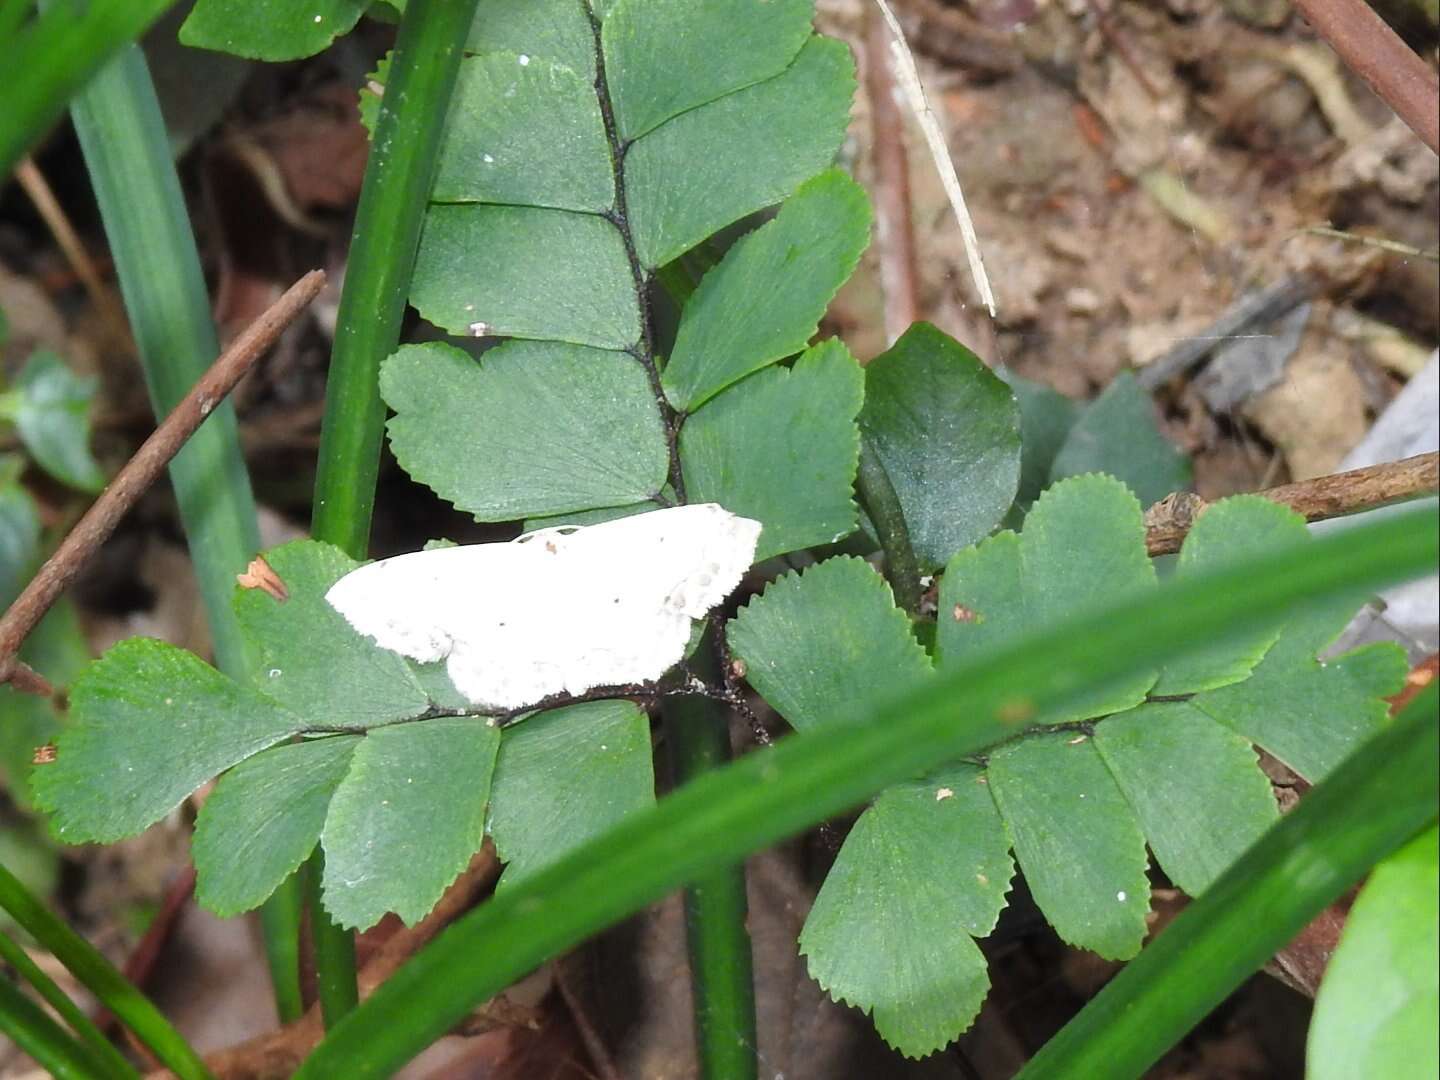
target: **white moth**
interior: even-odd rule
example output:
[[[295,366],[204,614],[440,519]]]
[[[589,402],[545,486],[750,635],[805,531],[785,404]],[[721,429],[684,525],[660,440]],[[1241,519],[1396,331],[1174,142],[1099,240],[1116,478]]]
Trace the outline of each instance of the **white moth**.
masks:
[[[506,709],[520,708],[562,691],[577,695],[595,687],[655,680],[682,658],[694,619],[703,617],[735,588],[753,559],[762,525],[711,503],[662,509],[590,526],[542,529],[509,542],[440,548],[406,554],[368,564],[342,577],[325,596],[355,629],[384,647],[421,662],[447,661],[447,673],[458,691],[474,705]]]

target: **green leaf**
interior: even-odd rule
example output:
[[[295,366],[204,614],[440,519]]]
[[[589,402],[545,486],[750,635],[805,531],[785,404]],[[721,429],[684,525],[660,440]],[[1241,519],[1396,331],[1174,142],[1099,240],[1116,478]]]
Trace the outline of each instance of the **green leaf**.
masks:
[[[1192,896],[1198,896],[1278,818],[1278,808],[1269,783],[1249,742],[1219,725],[1188,703],[1150,703],[1097,724],[1094,737],[1096,748],[1134,810],[1157,861],[1176,885]]]
[[[1019,411],[1012,391],[969,350],[928,323],[916,323],[889,350],[872,360],[865,368],[865,404],[859,420],[900,500],[914,553],[923,572],[940,569],[959,550],[988,536],[1014,500],[1020,469],[1021,445]]]
[[[648,716],[630,701],[596,701],[538,713],[505,728],[496,765],[488,827],[501,858],[508,864],[498,887],[508,887],[608,829],[628,814],[654,804],[653,759]]]
[[[1197,708],[1268,750],[1309,781],[1318,781],[1387,720],[1389,708],[1383,698],[1400,692],[1409,669],[1402,649],[1390,643],[1369,645],[1321,664],[1316,657],[1337,637],[1357,608],[1353,595],[1315,609],[1301,609],[1247,681],[1200,694],[1192,700]]]
[[[740,610],[727,627],[728,648],[745,665],[747,681],[795,728],[804,731],[854,714],[862,704],[912,688],[931,675],[929,659],[912,634],[907,616],[896,606],[888,585],[866,561],[842,556],[780,578]]]
[[[717,266],[706,275],[683,311],[675,346],[662,380],[667,396],[676,407],[690,411],[727,386],[770,363],[802,350],[816,329],[828,303],[853,270],[869,238],[870,212],[865,191],[841,171],[829,170],[804,185],[784,204],[775,218],[736,243]]]
[[[224,919],[259,906],[308,858],[320,837],[333,792],[344,777],[361,737],[351,735],[315,739],[274,747],[244,761],[222,777],[197,816],[192,854],[197,873],[196,896],[201,905]]]
[[[505,521],[616,506],[653,498],[665,483],[669,456],[663,424],[644,368],[628,355],[569,345],[516,341],[488,350],[479,360],[443,342],[402,346],[381,368],[381,393],[396,414],[387,425],[392,449],[407,474],[459,508],[485,521]]]
[[[1016,503],[1021,510],[1026,510],[1050,483],[1052,465],[1071,429],[1080,410],[1071,400],[1048,386],[1022,377],[1005,368],[997,368],[997,374],[1012,388],[1020,410],[1022,455]]]
[[[279,601],[261,589],[236,589],[234,606],[243,631],[253,644],[258,658],[256,681],[260,691],[318,726],[357,728],[420,715],[430,704],[403,658],[356,631],[325,599],[325,593],[340,578],[360,565],[335,547],[315,541],[296,541],[267,552],[265,558],[289,591],[288,599]]]
[[[713,0],[700,6],[686,0],[618,0],[606,15],[601,37],[618,135],[624,141],[634,140],[681,113],[783,72],[810,35],[813,0],[776,0],[758,7],[748,0]]]
[[[467,59],[461,63],[431,198],[438,202],[482,202],[600,212],[611,210],[615,201],[614,170],[601,112],[590,79],[568,68],[531,55],[500,52]]]
[[[1303,517],[1288,508],[1259,496],[1236,496],[1213,505],[1200,516],[1185,539],[1178,562],[1178,574],[1190,574],[1216,569],[1237,562],[1247,555],[1284,545],[1304,542],[1308,535]],[[1162,672],[1152,693],[1159,695],[1177,695],[1212,689],[1245,680],[1280,635],[1280,625],[1237,638],[1223,637],[1213,646],[1174,663]]]
[[[847,47],[841,42],[815,36],[806,43],[788,70],[773,78],[677,116],[631,146],[625,156],[625,192],[637,257],[646,269],[664,265],[720,229],[791,194],[803,182],[832,163],[843,141],[855,88],[855,69]]]
[[[628,349],[640,340],[640,316],[636,290],[622,236],[609,221],[593,215],[529,207],[468,204],[434,204],[427,213],[411,287],[412,302],[425,318],[455,335],[493,334],[561,341],[612,349]]]
[[[17,483],[7,483],[0,487],[0,603],[7,608],[28,581],[38,557],[41,529],[38,513],[34,500],[26,490]]]
[[[1130,372],[1122,372],[1079,416],[1051,466],[1051,481],[1091,472],[1105,472],[1127,483],[1146,507],[1169,493],[1187,488],[1192,480],[1189,459],[1175,448],[1157,429],[1154,403]]]
[[[313,55],[328,47],[335,38],[350,31],[369,5],[370,0],[196,0],[194,8],[180,29],[180,39],[183,44],[255,59],[275,61],[296,59]]]
[[[1016,858],[1039,908],[1064,940],[1108,959],[1127,960],[1139,951],[1145,934],[1149,895],[1145,840],[1124,797],[1089,738],[1058,732],[1032,736],[994,751],[987,771],[988,784],[1013,841]]]
[[[37,804],[53,813],[52,833],[66,843],[109,842],[133,835],[168,814],[205,781],[246,758],[303,729],[305,721],[255,691],[239,686],[191,653],[152,639],[133,638],[120,642],[87,669],[72,687],[70,725],[57,737],[57,759],[34,772],[32,781]]]
[[[511,0],[479,0],[467,47],[472,51],[496,50],[542,58],[569,67],[588,81],[594,80],[596,46],[594,33],[585,4],[569,0],[529,0],[518,4]]]
[[[424,918],[483,842],[484,819],[500,736],[499,728],[476,717],[457,717],[370,729],[352,755],[350,770],[332,797],[322,836],[325,858],[322,903],[341,927],[366,929],[392,910],[409,926]]]
[[[40,350],[31,355],[17,381],[19,399],[14,418],[22,442],[41,467],[61,481],[83,491],[97,492],[105,485],[105,476],[91,454],[89,413],[97,385],[97,379],[79,377],[56,355],[46,350]]]
[[[34,800],[30,781],[34,770],[32,761],[36,748],[51,741],[61,729],[61,718],[52,699],[18,691],[7,685],[0,688],[0,766],[7,794],[21,807],[28,809]],[[66,687],[80,674],[91,659],[89,647],[74,604],[63,596],[40,621],[27,637],[18,656],[58,687]]]
[[[1419,1078],[1436,1076],[1435,1048],[1440,1038],[1440,978],[1440,937],[1437,932],[1440,904],[1440,834],[1433,825],[1376,867],[1350,911],[1340,942],[1327,968],[1316,1001],[1308,1039],[1306,1076],[1311,1080],[1349,1080],[1356,1077]]]
[[[871,1013],[885,1041],[912,1058],[941,1049],[975,1019],[989,986],[986,962],[972,938],[986,936],[995,926],[1013,870],[1008,841],[992,800],[975,766],[954,764],[921,781],[888,788],[853,826],[808,916],[799,941],[813,977],[834,997]]]
[[[1088,606],[1153,589],[1157,578],[1144,549],[1144,527],[1139,504],[1122,483],[1108,477],[1087,476],[1055,485],[1034,504],[1019,538],[1006,532],[957,554],[947,569],[939,595],[937,650],[943,662],[953,663],[973,650],[1011,641],[1036,626],[1050,624]],[[1042,717],[1048,723],[1087,719],[1130,708],[1140,702],[1154,682],[1154,674],[1141,674],[1091,692],[1062,714]]]
[[[760,521],[763,527],[756,554],[757,561],[782,553],[837,541],[856,529],[853,487],[859,449],[858,431],[854,419],[862,406],[864,375],[839,340],[832,338],[804,352],[791,369],[773,368],[757,372],[712,399],[686,420],[678,442],[688,497],[695,502],[718,502],[732,512]]]

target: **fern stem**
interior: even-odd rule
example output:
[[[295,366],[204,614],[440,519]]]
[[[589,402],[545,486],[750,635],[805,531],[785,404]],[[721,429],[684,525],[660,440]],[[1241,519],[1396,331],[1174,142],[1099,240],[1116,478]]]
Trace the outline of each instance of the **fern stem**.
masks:
[[[1314,603],[1430,573],[1440,552],[1440,523],[1421,510],[1257,557],[1066,619],[947,669],[901,697],[780,741],[692,782],[556,861],[453,923],[441,938],[416,954],[323,1041],[295,1075],[298,1080],[340,1076],[355,1080],[389,1075],[484,1000],[542,962],[664,895],[862,801],[883,788],[994,743],[1008,733],[1018,693],[1041,712],[1074,701],[1089,688],[1192,652],[1218,635],[1256,629],[1297,603]]]
[[[101,1074],[122,1080],[140,1075],[89,1017],[30,957],[28,953],[8,933],[0,932],[0,959],[14,969],[17,975],[31,985],[44,1001],[49,1004],[77,1037],[83,1046],[86,1055]]]
[[[384,422],[384,406],[378,387],[379,365],[397,346],[428,197],[433,181],[448,108],[477,0],[411,0],[402,16],[358,203],[327,386],[315,489],[312,535],[337,546],[356,559],[367,557]],[[353,935],[335,925],[319,901],[323,860],[318,850],[308,863],[311,927],[324,1017],[327,1027],[351,1010],[357,1000]]]
[[[164,418],[204,373],[219,351],[200,263],[155,92],[143,54],[131,44],[72,103],[72,117],[109,240],[125,304],[157,418]],[[250,679],[252,659],[231,606],[235,578],[260,546],[254,502],[240,445],[234,407],[228,401],[218,406],[168,466],[220,669],[244,684]],[[290,962],[298,950],[299,923],[275,915],[294,907],[298,886],[292,879],[281,886],[266,906],[265,941],[277,1004],[299,1000],[298,965]]]
[[[92,1059],[85,1046],[64,1030],[32,1001],[8,978],[0,976],[0,1029],[57,1080],[105,1080],[106,1074]]]
[[[757,1042],[752,963],[752,945],[747,926],[748,908],[745,865],[741,862],[717,870],[697,879],[683,891],[698,1053],[702,1076],[716,1080],[752,1080],[757,1075]],[[711,700],[696,695],[667,701],[662,718],[675,788],[720,768],[732,758],[726,713]],[[710,659],[716,631],[708,629],[693,662],[695,674],[708,683],[715,681],[715,663]]]
[[[147,997],[127,979],[89,943],[53,914],[4,867],[0,865],[0,905],[16,922],[54,955],[78,981],[88,989],[125,1024],[154,1052],[157,1058],[183,1080],[199,1080],[211,1077],[202,1060]],[[0,1004],[0,1016],[7,1010]]]
[[[1019,1076],[1031,1078],[1137,1077],[1316,916],[1379,861],[1436,818],[1440,782],[1435,763],[1440,754],[1440,727],[1435,723],[1440,694],[1433,683],[1390,723],[1316,786],[1151,943],[1028,1063]]]
[[[338,546],[356,559],[366,558],[383,431],[384,407],[378,388],[379,365],[396,347],[407,301],[415,257],[452,92],[477,0],[411,0],[402,17],[357,209],[328,380],[317,471],[312,534]]]
[[[62,114],[69,101],[117,50],[143,33],[175,0],[96,0],[78,11],[73,3],[54,4],[21,33],[3,43],[9,69],[6,76],[5,107],[0,116],[0,177],[6,177],[27,148],[41,137]]]
[[[885,469],[868,437],[862,429],[857,477],[858,491],[877,533],[885,558],[885,570],[898,604],[912,616],[917,612],[922,592],[919,571],[901,504]]]

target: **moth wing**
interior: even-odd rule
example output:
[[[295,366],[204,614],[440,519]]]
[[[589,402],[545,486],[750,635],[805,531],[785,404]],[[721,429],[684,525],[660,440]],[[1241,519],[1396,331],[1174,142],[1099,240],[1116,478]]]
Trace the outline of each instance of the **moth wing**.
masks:
[[[367,564],[341,578],[326,594],[326,598],[358,632],[372,637],[378,645],[422,662],[434,662],[451,655],[459,637],[476,634],[476,604],[501,607],[513,603],[519,568],[508,544],[483,544],[414,552]]]

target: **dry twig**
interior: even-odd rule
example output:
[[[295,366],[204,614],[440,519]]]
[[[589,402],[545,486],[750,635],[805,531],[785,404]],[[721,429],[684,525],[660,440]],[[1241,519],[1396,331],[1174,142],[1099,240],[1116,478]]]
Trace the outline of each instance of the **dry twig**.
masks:
[[[1309,521],[1323,520],[1359,512],[1440,489],[1440,453],[1432,452],[1395,462],[1366,467],[1311,480],[1274,487],[1255,493],[1289,507]],[[1208,505],[1197,496],[1178,496],[1172,495],[1151,507],[1146,515],[1147,551],[1152,556],[1177,552],[1192,525]]]
[[[20,690],[48,695],[54,692],[47,680],[17,659],[16,654],[23,641],[137,500],[157,480],[166,466],[204,420],[319,292],[326,278],[318,269],[304,276],[241,334],[215,362],[116,475],[0,620],[0,683],[11,682]]]

